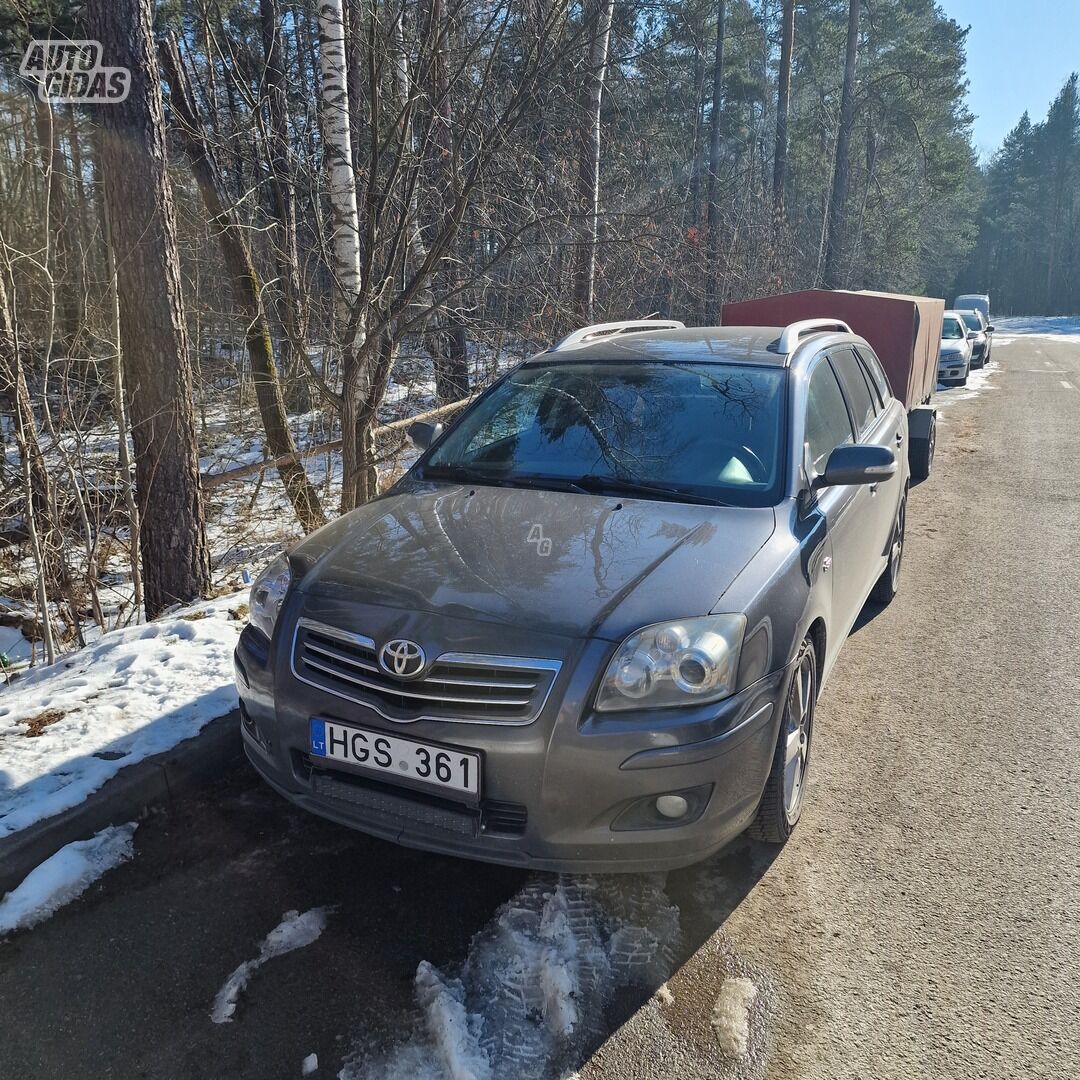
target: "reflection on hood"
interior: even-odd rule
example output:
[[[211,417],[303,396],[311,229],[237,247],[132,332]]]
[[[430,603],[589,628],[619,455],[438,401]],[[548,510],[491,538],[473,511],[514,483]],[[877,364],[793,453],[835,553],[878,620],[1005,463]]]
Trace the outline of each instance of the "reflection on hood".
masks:
[[[315,564],[301,584],[305,592],[351,591],[360,602],[526,626],[572,636],[622,634],[613,624],[705,614],[774,530],[773,509],[725,508],[535,490],[410,483],[406,489],[360,508],[310,537],[294,554]]]

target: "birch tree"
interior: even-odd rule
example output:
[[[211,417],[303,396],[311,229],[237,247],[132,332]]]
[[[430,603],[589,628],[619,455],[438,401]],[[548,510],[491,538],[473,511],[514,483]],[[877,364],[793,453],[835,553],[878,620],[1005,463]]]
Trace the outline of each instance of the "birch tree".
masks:
[[[371,400],[372,373],[362,351],[366,337],[360,300],[362,280],[359,223],[351,132],[343,0],[319,0],[318,9],[321,119],[330,208],[337,340],[341,353],[342,386],[341,397],[342,453],[343,474],[341,500],[342,511],[350,509],[378,492],[369,426],[364,423],[365,404]]]
[[[583,80],[578,159],[578,201],[581,213],[581,224],[577,243],[574,294],[576,311],[582,322],[587,324],[593,321],[597,252],[599,237],[602,122],[601,108],[609,58],[609,48],[614,6],[614,0],[590,0],[585,9],[586,31],[588,44],[587,65]]]

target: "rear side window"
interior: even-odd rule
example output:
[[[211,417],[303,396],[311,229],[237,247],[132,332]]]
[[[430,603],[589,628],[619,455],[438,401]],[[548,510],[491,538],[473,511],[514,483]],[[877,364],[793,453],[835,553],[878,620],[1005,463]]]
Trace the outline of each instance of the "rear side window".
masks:
[[[852,349],[846,347],[837,349],[830,354],[830,360],[835,368],[845,395],[847,399],[857,431],[861,435],[870,427],[880,409],[871,392],[861,366]]]
[[[811,374],[807,396],[807,410],[805,428],[805,436],[813,466],[818,473],[823,472],[829,455],[835,447],[854,442],[849,414],[835,374],[827,361],[820,361]]]
[[[877,390],[883,404],[887,404],[892,396],[891,389],[887,377],[879,360],[874,352],[867,347],[859,347],[856,351],[863,362],[865,369],[869,372],[871,379]]]

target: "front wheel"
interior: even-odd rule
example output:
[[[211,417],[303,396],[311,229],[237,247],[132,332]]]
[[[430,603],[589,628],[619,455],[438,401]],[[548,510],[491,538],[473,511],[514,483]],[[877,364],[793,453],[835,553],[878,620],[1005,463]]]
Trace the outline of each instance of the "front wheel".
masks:
[[[799,820],[803,808],[817,694],[818,671],[815,646],[808,636],[800,646],[787,696],[776,750],[756,816],[748,831],[754,839],[781,845],[787,841]]]

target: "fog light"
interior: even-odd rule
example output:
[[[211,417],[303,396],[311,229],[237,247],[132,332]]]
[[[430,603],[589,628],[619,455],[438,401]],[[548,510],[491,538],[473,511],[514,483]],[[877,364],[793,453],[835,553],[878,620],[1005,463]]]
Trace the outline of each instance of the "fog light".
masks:
[[[677,819],[682,817],[688,812],[689,806],[687,800],[680,795],[662,795],[657,798],[655,804],[657,812],[664,817],[671,819]]]

